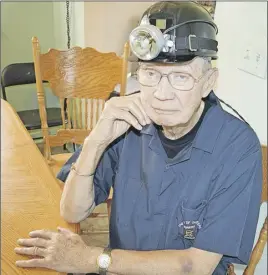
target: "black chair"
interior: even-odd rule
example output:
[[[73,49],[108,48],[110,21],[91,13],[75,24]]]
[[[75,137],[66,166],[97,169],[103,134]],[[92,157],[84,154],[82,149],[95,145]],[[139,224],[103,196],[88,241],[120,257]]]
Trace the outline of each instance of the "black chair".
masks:
[[[32,84],[36,83],[35,72],[34,67],[34,63],[16,63],[6,66],[2,71],[1,80],[1,84],[3,99],[7,101],[6,91],[5,88],[18,85]],[[27,130],[32,130],[41,129],[41,124],[39,112],[39,109],[33,109],[31,110],[26,110],[17,112],[20,118],[24,124]],[[58,126],[62,125],[61,110],[60,108],[47,108],[48,127]]]

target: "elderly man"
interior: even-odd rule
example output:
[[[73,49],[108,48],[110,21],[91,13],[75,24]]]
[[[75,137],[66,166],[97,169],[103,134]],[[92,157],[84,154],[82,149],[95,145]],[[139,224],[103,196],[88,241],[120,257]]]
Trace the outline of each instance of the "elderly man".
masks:
[[[80,149],[76,151],[60,172],[59,177],[65,184],[61,202],[61,214],[68,222],[77,223],[88,217],[96,205],[105,202],[112,186],[114,191],[110,223],[110,244],[105,248],[86,245],[79,236],[62,228],[57,232],[40,230],[31,232],[30,239],[20,240],[21,248],[16,248],[17,253],[38,256],[42,258],[16,262],[19,267],[44,267],[63,272],[84,273],[143,275],[185,274],[200,275],[211,274],[218,275],[227,273],[229,262],[247,264],[252,249],[258,217],[262,183],[261,148],[257,136],[248,124],[223,110],[217,97],[213,91],[218,75],[217,69],[211,67],[211,59],[217,59],[216,26],[207,11],[195,2],[160,2],[153,5],[143,14],[141,24],[130,35],[131,48],[139,59],[140,65],[137,73],[141,92],[128,96],[111,98],[107,103],[100,119]]]

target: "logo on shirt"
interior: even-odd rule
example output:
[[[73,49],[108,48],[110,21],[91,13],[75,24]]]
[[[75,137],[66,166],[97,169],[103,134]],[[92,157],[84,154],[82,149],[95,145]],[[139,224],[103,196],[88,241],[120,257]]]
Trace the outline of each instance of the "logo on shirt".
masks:
[[[185,239],[194,240],[196,237],[198,231],[201,227],[201,225],[199,221],[183,221],[178,225],[182,232]]]

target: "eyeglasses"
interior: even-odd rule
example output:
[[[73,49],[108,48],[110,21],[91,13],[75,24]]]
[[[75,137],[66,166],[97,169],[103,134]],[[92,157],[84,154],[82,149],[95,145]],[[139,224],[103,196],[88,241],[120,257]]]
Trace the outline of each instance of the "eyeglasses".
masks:
[[[203,76],[203,74],[200,78],[196,79],[191,75],[187,73],[181,72],[171,72],[168,74],[163,74],[160,72],[154,69],[150,68],[144,68],[140,67],[137,72],[137,78],[140,84],[144,86],[151,87],[153,87],[159,84],[162,78],[163,77],[167,77],[170,84],[173,88],[180,90],[185,90],[183,91],[191,90],[197,82],[199,82]]]

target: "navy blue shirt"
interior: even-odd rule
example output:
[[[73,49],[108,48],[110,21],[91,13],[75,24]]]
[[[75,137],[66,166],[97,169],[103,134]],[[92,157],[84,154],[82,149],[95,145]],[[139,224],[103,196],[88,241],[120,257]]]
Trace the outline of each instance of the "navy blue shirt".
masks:
[[[141,251],[146,250],[186,249],[192,247],[224,255],[213,274],[217,275],[226,274],[229,262],[247,264],[252,250],[260,207],[262,183],[262,164],[261,145],[254,131],[244,122],[223,110],[217,97],[212,91],[208,98],[212,105],[205,116],[193,142],[181,151],[174,158],[169,159],[160,141],[157,129],[154,124],[145,126],[140,132],[132,128],[109,146],[103,155],[97,167],[94,178],[95,201],[96,205],[104,202],[108,197],[111,186],[114,188],[110,222],[110,247],[115,248]],[[68,161],[57,176],[60,180],[65,181],[69,173],[71,165],[79,156],[81,149],[80,147]]]

